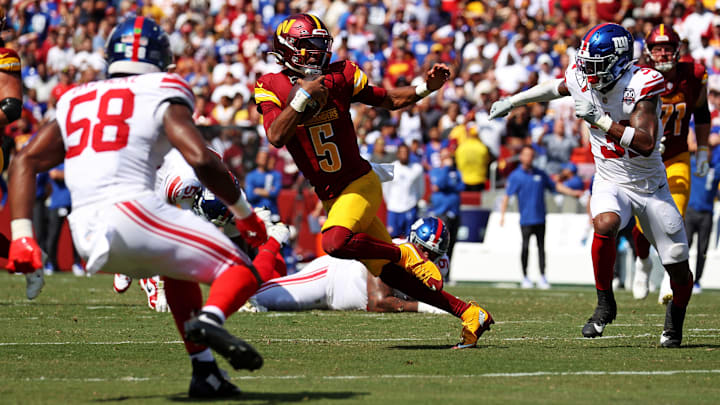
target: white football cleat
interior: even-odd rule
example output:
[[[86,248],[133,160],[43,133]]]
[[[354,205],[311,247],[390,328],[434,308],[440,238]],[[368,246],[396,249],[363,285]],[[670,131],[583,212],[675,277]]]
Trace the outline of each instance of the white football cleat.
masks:
[[[520,287],[523,289],[529,289],[533,288],[533,284],[528,277],[524,277],[521,283]]]
[[[638,257],[635,264],[635,269],[633,285],[633,297],[638,300],[641,300],[646,298],[649,292],[649,276],[652,269],[652,262],[650,258],[642,259]]]
[[[148,306],[158,312],[168,312],[169,308],[164,290],[164,281],[158,276],[153,276],[155,277],[144,279],[140,279],[139,282],[144,291],[146,292],[148,300]]]
[[[25,274],[26,282],[26,295],[29,300],[35,299],[40,293],[42,289],[45,284],[44,277],[44,270],[41,268],[32,273]]]
[[[80,263],[74,263],[72,266],[72,271],[73,275],[78,276],[76,277],[81,277],[85,275],[85,271],[83,267]]]
[[[263,312],[267,312],[268,310],[267,308],[257,303],[256,298],[252,297],[237,311],[240,312],[248,312],[252,313]]]
[[[119,293],[123,293],[130,288],[132,282],[132,278],[126,275],[117,273],[114,276],[113,288],[115,292]]]

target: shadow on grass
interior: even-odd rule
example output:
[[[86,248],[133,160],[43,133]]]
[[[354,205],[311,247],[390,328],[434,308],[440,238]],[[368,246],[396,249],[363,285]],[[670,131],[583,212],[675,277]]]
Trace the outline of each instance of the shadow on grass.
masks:
[[[388,348],[392,350],[452,350],[453,345],[397,345],[388,347]],[[476,350],[487,349],[491,346],[478,346],[478,347],[467,349],[461,349],[464,350]],[[493,345],[491,349],[508,349],[508,346],[497,346]]]
[[[123,396],[99,399],[93,402],[117,402],[130,401],[134,402],[138,401],[154,399],[164,399],[171,402],[177,402],[181,403],[188,402],[231,402],[258,401],[270,403],[300,402],[312,400],[341,400],[352,399],[356,397],[368,395],[370,393],[364,392],[352,392],[348,391],[332,392],[312,392],[308,391],[290,392],[256,392],[244,391],[240,396],[228,398],[208,399],[189,398],[185,392],[168,395],[153,395]]]

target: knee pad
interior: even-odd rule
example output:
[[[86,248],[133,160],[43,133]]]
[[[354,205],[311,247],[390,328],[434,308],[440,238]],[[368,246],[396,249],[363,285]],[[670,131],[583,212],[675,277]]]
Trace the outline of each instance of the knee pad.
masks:
[[[322,238],[322,246],[324,251],[331,256],[336,257],[342,257],[341,252],[353,235],[352,231],[346,228],[339,226],[334,226],[324,231]]]
[[[674,262],[672,263],[677,263],[688,259],[689,253],[689,249],[687,244],[681,243],[672,244],[668,250],[668,258]]]

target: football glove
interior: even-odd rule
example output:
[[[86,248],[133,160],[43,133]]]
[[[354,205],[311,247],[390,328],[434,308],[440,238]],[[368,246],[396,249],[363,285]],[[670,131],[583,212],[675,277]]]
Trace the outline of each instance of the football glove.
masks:
[[[699,146],[696,155],[696,167],[695,176],[700,177],[704,177],[709,173],[708,151],[709,151],[707,146]]]
[[[267,231],[264,223],[254,211],[250,215],[243,219],[235,219],[236,226],[242,237],[253,247],[258,247],[267,240]]]
[[[158,312],[168,312],[169,308],[164,290],[164,281],[158,277],[154,277],[145,279],[140,279],[139,282],[141,286],[146,293],[148,300],[148,306]]]
[[[666,148],[664,142],[666,141],[666,137],[664,136],[662,136],[660,140],[660,143],[658,147],[658,150],[661,155],[665,153],[664,152]]]
[[[8,263],[6,267],[8,271],[20,273],[32,273],[37,269],[42,268],[42,252],[34,237],[23,237],[13,240],[11,243],[9,251]]]
[[[267,228],[267,232],[268,236],[276,240],[279,244],[283,245],[287,243],[290,237],[290,228],[286,225],[280,222],[271,226],[271,227]]]
[[[493,119],[506,116],[513,108],[512,103],[509,98],[505,98],[500,100],[493,103],[491,107],[489,116],[489,120],[493,120]]]

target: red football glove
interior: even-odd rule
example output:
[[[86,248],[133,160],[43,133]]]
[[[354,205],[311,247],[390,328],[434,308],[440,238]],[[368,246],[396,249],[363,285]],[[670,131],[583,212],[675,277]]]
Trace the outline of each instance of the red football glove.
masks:
[[[42,267],[42,253],[35,239],[30,237],[24,237],[22,238],[16,239],[11,242],[7,267],[8,270],[20,273],[31,273]]]
[[[266,242],[268,238],[266,228],[264,223],[254,212],[244,219],[236,219],[235,223],[238,230],[246,241],[253,247],[257,247]]]

